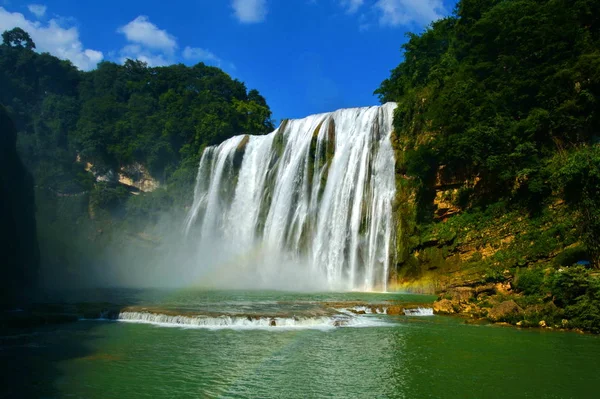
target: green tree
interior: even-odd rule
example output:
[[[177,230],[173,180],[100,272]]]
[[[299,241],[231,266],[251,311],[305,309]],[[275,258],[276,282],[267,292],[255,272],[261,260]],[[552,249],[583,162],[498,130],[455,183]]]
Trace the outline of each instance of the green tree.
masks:
[[[2,37],[3,41],[3,45],[11,47],[23,47],[29,50],[32,50],[36,48],[35,44],[31,38],[29,34],[22,29],[17,27],[11,30],[3,32]]]
[[[554,172],[552,176],[552,180],[567,202],[577,210],[582,237],[590,254],[595,267],[600,269],[600,145],[593,145],[575,149],[567,154],[557,156],[556,162],[552,164]]]

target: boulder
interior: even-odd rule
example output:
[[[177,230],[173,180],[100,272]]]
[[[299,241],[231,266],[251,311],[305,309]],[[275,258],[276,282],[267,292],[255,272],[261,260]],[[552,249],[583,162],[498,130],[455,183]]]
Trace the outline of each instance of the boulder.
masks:
[[[523,309],[518,306],[513,300],[509,300],[501,303],[495,306],[489,310],[488,314],[488,318],[494,321],[501,321],[507,319],[508,317],[517,315],[522,313]]]
[[[435,313],[451,314],[455,313],[454,304],[453,302],[447,299],[442,299],[438,301],[437,301],[433,304],[433,308]]]
[[[453,300],[457,301],[460,303],[464,303],[469,301],[474,295],[475,291],[473,288],[469,287],[458,287],[448,291],[448,294],[452,296]]]
[[[505,283],[499,283],[495,284],[495,292],[498,294],[506,295],[510,293],[512,289],[510,281]]]
[[[490,295],[495,293],[496,289],[494,284],[493,283],[489,283],[489,284],[477,286],[475,289],[475,291],[477,295],[482,294],[486,294]]]

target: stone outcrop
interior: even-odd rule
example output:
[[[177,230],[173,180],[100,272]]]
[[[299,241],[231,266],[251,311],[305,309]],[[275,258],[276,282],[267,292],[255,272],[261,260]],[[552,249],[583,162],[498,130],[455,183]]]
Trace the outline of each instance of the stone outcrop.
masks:
[[[141,163],[133,163],[133,164],[121,167],[118,175],[119,177],[119,183],[135,188],[143,192],[152,192],[160,187],[160,182],[151,176],[148,170]]]
[[[452,314],[456,313],[455,309],[455,305],[451,300],[447,299],[442,299],[438,301],[437,301],[433,304],[433,308],[435,313],[446,314]]]
[[[85,170],[93,174],[96,181],[114,184],[121,184],[134,189],[133,192],[135,194],[140,191],[143,192],[152,192],[159,188],[161,185],[159,181],[153,177],[145,166],[139,163],[133,163],[129,165],[122,166],[116,174],[114,170],[106,170],[101,172],[95,168],[94,164],[87,162],[85,164]],[[82,158],[78,154],[76,161],[79,162],[83,162]]]
[[[504,321],[511,317],[523,313],[523,309],[517,305],[517,303],[512,300],[508,300],[498,304],[489,310],[487,316],[490,320],[495,321]]]

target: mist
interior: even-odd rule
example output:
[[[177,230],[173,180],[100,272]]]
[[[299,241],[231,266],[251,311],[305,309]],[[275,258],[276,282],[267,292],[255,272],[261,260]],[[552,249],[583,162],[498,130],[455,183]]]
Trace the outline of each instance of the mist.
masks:
[[[178,209],[160,214],[157,221],[136,233],[124,230],[113,231],[110,238],[100,251],[90,249],[95,243],[88,243],[89,254],[84,253],[73,267],[63,269],[42,264],[42,283],[45,288],[55,290],[65,290],[95,288],[144,288],[181,289],[185,288],[255,290],[318,291],[341,290],[342,286],[328,285],[326,276],[306,259],[294,259],[293,255],[260,245],[244,250],[234,241],[223,239],[216,231],[214,236],[201,239],[198,226],[185,233],[185,213]]]

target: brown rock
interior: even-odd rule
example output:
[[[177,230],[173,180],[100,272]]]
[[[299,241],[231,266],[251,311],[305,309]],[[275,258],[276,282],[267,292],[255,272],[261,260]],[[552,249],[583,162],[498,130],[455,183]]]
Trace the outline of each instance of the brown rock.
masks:
[[[394,305],[387,307],[387,314],[390,315],[402,315],[404,314],[403,309],[404,311],[404,307],[402,306]]]
[[[440,300],[435,302],[433,305],[434,312],[438,313],[451,314],[455,313],[454,304],[453,302],[447,299],[442,299]]]
[[[485,293],[486,294],[491,294],[495,293],[495,285],[492,283],[488,284],[475,287],[475,291],[477,295]]]
[[[502,283],[497,283],[494,288],[495,288],[495,292],[498,294],[503,294],[505,295],[510,293],[512,289],[510,282],[508,282],[504,284]]]
[[[518,306],[513,300],[509,300],[501,303],[495,306],[489,310],[488,314],[488,318],[494,321],[500,321],[505,319],[510,316],[519,314],[523,312],[523,309]]]
[[[452,296],[453,300],[464,303],[464,302],[468,302],[474,295],[475,290],[473,288],[469,287],[458,287],[448,291],[448,295],[449,294]]]

